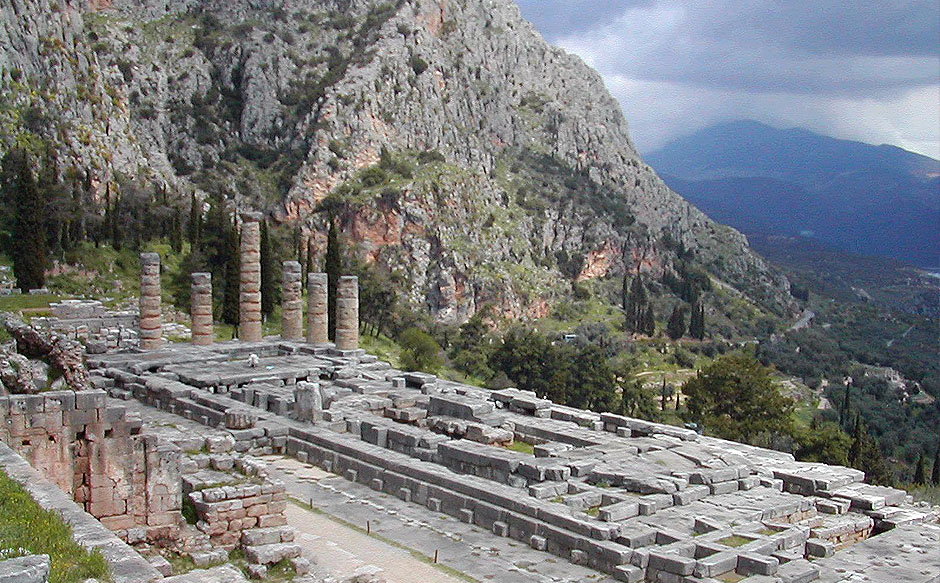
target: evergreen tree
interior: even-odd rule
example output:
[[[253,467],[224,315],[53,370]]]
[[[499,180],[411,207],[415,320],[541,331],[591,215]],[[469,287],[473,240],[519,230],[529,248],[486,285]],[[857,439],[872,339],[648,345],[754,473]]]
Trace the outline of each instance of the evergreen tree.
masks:
[[[173,216],[171,222],[171,227],[169,235],[171,249],[176,253],[181,253],[183,246],[183,211],[179,206],[175,207]]]
[[[196,248],[198,246],[201,223],[201,208],[194,192],[191,196],[189,218],[187,229],[187,237],[192,248]]]
[[[329,227],[325,257],[325,266],[324,270],[328,278],[328,333],[331,340],[335,339],[336,301],[336,297],[339,277],[341,276],[342,266],[342,250],[335,217],[331,215],[329,219]]]
[[[640,333],[644,332],[643,320],[648,304],[648,296],[640,274],[638,273],[631,282],[625,308],[626,314],[626,327],[629,332]]]
[[[233,220],[222,233],[227,242],[226,251],[227,260],[223,266],[224,279],[221,321],[236,326],[236,330],[239,323],[240,266],[239,234]]]
[[[940,486],[940,442],[938,444],[934,458],[931,476],[932,485],[936,486]]]
[[[917,462],[913,479],[913,484],[918,485],[926,485],[926,460],[923,453],[921,453]]]
[[[681,338],[686,333],[685,310],[683,305],[677,304],[674,308],[667,324],[666,332],[670,339],[677,340]]]
[[[848,423],[850,419],[850,393],[851,381],[846,380],[844,384],[844,392],[842,405],[840,409],[840,426],[845,427]]]
[[[689,335],[693,338],[700,340],[704,339],[705,331],[705,310],[703,302],[698,302],[692,309],[689,326]]]
[[[866,481],[872,484],[889,486],[894,484],[894,480],[879,447],[876,439],[867,433],[867,429],[860,415],[856,415],[855,426],[853,434],[853,443],[848,456],[849,465],[864,472],[866,476]]]
[[[260,226],[260,257],[261,279],[260,285],[261,289],[261,315],[266,319],[272,315],[280,297],[280,290],[277,284],[278,278],[277,259],[271,245],[267,221],[263,220]]]
[[[15,148],[7,152],[2,161],[2,197],[6,205],[12,206],[13,210],[10,247],[9,254],[13,262],[13,271],[18,287],[25,291],[31,289],[44,287],[45,279],[45,269],[47,265],[45,228],[47,208],[42,194],[34,177],[27,152],[19,148]]]
[[[651,337],[655,335],[655,318],[652,305],[648,302],[641,322],[641,332],[646,335]]]

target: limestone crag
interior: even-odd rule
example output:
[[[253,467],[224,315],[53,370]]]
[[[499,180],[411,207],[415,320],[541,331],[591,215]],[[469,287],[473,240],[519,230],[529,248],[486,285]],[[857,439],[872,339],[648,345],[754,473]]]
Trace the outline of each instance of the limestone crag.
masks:
[[[45,139],[57,149],[62,167],[77,165],[100,200],[117,185],[117,175],[150,176],[178,191],[218,189],[229,194],[240,208],[267,208],[280,220],[299,220],[321,249],[324,217],[310,213],[331,191],[358,182],[362,170],[383,160],[382,150],[420,162],[393,182],[357,194],[338,216],[345,234],[373,261],[405,272],[408,299],[431,307],[438,319],[459,321],[489,302],[510,316],[541,315],[570,288],[570,280],[599,277],[637,267],[658,276],[685,255],[750,299],[779,312],[788,308],[787,283],[748,250],[743,235],[714,223],[667,188],[634,150],[620,106],[606,91],[599,76],[578,59],[546,44],[509,0],[403,0],[394,4],[370,0],[271,3],[175,0],[159,1],[14,0],[0,7],[0,120],[13,130],[0,136],[3,145],[27,138]]]

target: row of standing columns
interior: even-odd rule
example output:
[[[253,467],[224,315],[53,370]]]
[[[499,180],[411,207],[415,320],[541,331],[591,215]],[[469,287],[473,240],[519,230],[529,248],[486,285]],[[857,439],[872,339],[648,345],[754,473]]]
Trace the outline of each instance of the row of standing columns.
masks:
[[[300,263],[286,260],[283,264],[282,297],[282,338],[286,340],[299,340],[305,338],[308,343],[328,343],[328,276],[324,273],[308,273],[307,327],[305,331],[303,324],[302,275]],[[241,213],[242,229],[240,248],[239,336],[242,341],[255,342],[262,340],[261,314],[260,213]],[[160,256],[155,253],[142,253],[141,258],[140,330],[140,348],[144,350],[158,349],[162,343]],[[337,283],[335,344],[336,350],[349,351],[358,350],[359,330],[358,278],[354,276],[342,276]],[[211,273],[192,273],[191,304],[192,330],[193,344],[204,346],[213,343],[212,294]]]

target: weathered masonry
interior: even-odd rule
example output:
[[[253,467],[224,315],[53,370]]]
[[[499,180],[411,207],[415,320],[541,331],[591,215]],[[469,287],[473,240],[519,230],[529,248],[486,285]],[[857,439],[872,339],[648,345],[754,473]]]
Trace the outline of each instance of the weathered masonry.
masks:
[[[228,428],[236,451],[256,454],[285,453],[371,488],[486,529],[626,581],[707,581],[732,574],[764,576],[763,581],[839,581],[837,561],[851,551],[852,564],[866,565],[876,574],[883,558],[867,542],[902,540],[912,559],[892,566],[915,579],[930,568],[940,572],[940,557],[929,555],[935,510],[912,504],[904,491],[865,485],[862,473],[848,468],[796,462],[790,455],[701,436],[681,428],[564,407],[517,390],[490,391],[446,381],[424,374],[399,371],[360,350],[341,350],[329,344],[271,341],[247,345],[235,342],[203,347],[180,345],[145,355],[116,354],[90,358],[95,383],[117,396],[130,397],[209,426]],[[531,444],[532,455],[503,447],[514,440]],[[251,370],[244,362],[248,350],[260,356],[259,368]]]

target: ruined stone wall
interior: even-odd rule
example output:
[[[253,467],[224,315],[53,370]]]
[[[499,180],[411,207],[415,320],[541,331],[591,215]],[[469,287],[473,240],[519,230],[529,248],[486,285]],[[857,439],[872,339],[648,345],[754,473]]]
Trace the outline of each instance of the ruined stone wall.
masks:
[[[15,395],[0,397],[0,415],[4,420],[0,433],[1,439],[106,526],[126,540],[160,540],[177,536],[181,518],[180,505],[179,450],[175,446],[158,444],[156,438],[140,435],[141,420],[128,416],[124,407],[108,407],[106,393],[100,390],[78,392],[59,391],[30,395]]]

